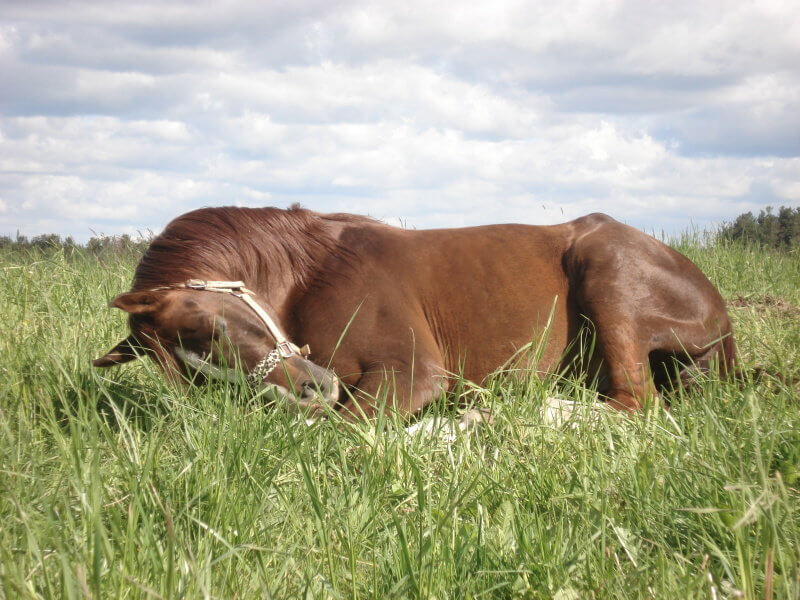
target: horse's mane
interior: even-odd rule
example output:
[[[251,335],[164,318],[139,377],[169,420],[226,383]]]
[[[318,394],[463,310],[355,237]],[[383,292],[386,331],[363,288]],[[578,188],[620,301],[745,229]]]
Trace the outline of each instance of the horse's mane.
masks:
[[[142,290],[171,285],[191,279],[240,280],[250,283],[267,278],[289,276],[298,284],[306,283],[302,280],[310,271],[321,255],[346,254],[348,250],[340,246],[331,230],[336,223],[343,224],[378,223],[367,217],[345,214],[320,214],[294,205],[288,209],[224,207],[198,209],[178,217],[168,224],[164,231],[153,240],[136,268],[132,290]]]

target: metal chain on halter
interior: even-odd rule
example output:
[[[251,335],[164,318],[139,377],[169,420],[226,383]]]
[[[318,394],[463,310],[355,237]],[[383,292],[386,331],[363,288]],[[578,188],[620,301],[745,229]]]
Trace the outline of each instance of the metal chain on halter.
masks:
[[[274,349],[262,358],[248,375],[248,379],[254,384],[261,384],[266,378],[280,363],[281,359],[281,354],[278,348]]]

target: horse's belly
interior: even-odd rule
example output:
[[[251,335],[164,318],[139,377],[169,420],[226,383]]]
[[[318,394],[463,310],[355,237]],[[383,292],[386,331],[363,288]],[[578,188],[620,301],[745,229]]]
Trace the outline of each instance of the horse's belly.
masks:
[[[458,361],[449,368],[454,372],[463,372],[464,376],[473,381],[480,382],[488,375],[500,369],[522,369],[551,372],[559,368],[572,336],[577,329],[577,324],[567,308],[564,298],[554,296],[515,310],[511,310],[502,318],[490,318],[483,322],[484,327],[472,327],[469,336],[462,339],[460,351],[455,357]]]

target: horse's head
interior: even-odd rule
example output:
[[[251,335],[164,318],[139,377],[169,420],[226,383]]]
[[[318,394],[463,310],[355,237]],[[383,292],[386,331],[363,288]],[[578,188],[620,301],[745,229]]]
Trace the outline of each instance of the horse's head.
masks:
[[[308,350],[299,348],[285,338],[281,330],[241,282],[192,282],[153,290],[124,293],[114,299],[110,304],[129,313],[130,335],[102,357],[93,361],[94,366],[103,367],[124,363],[137,358],[139,349],[154,358],[171,380],[204,381],[208,378],[239,379],[238,368],[246,372],[251,383],[259,387],[270,386],[283,398],[303,407],[319,410],[326,404],[332,406],[337,402],[339,391],[338,380],[334,374],[307,359]]]

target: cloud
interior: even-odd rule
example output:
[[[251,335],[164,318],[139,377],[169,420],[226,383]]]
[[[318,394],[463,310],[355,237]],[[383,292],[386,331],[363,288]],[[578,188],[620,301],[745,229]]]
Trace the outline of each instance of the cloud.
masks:
[[[56,231],[83,239],[93,230],[109,233],[161,227],[175,215],[204,204],[284,205],[299,201],[313,209],[360,212],[417,227],[509,221],[551,223],[601,209],[647,230],[678,230],[690,223],[710,224],[770,204],[800,204],[800,75],[795,67],[800,17],[789,2],[732,2],[649,4],[627,1],[537,5],[520,1],[481,6],[424,3],[298,2],[291,6],[251,3],[3,2],[0,17],[0,233]]]

